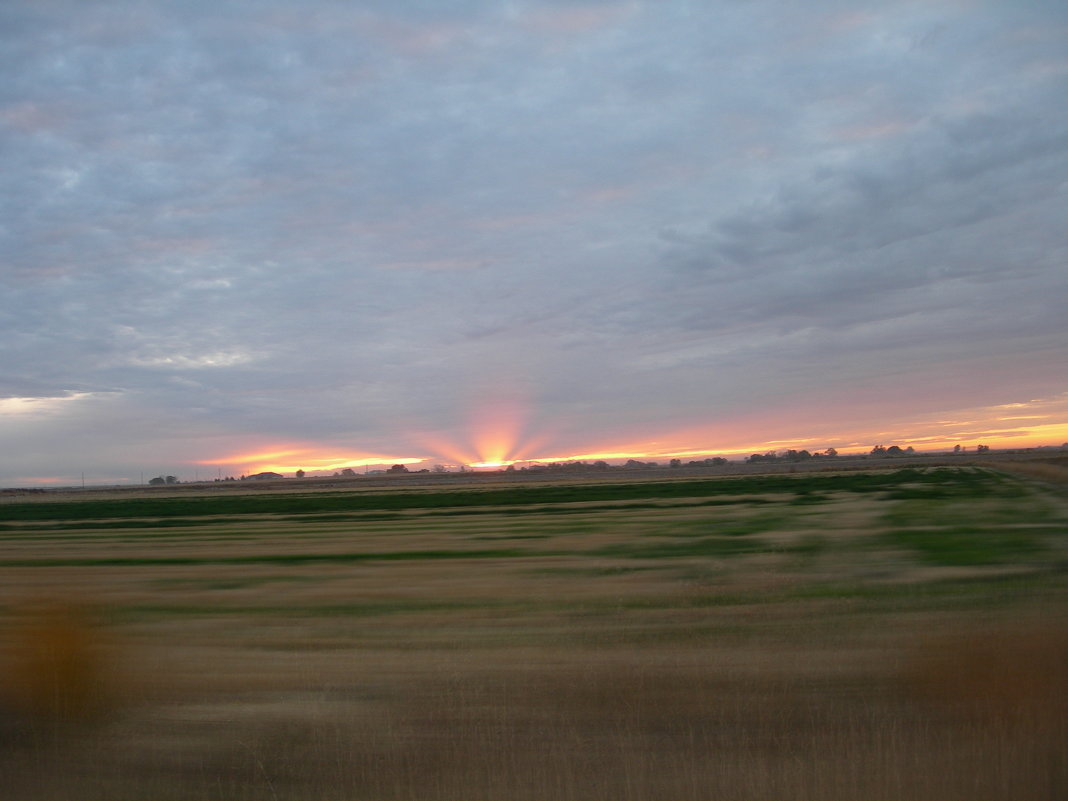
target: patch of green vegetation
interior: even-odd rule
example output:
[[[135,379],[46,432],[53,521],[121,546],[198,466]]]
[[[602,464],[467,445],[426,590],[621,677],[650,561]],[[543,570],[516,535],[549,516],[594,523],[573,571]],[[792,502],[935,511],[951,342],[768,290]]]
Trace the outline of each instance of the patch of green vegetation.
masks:
[[[1026,497],[1018,499],[976,500],[969,501],[918,499],[896,501],[883,515],[882,520],[888,524],[902,526],[970,525],[989,526],[995,524],[1015,525],[1020,524],[1052,524],[1057,521],[1065,522],[1061,513],[1049,504],[1034,498]]]
[[[594,578],[616,576],[661,569],[657,567],[643,566],[610,566],[588,567],[569,566],[565,567],[548,567],[536,568],[525,572],[533,575],[572,577],[589,577]]]
[[[815,556],[826,552],[832,548],[831,544],[827,538],[821,535],[809,533],[798,537],[791,547],[791,552],[804,556]]]
[[[757,533],[763,533],[779,529],[793,521],[793,515],[763,514],[740,519],[718,520],[694,520],[674,521],[660,526],[655,530],[644,533],[645,537],[704,537],[708,536],[725,537],[742,537]]]
[[[491,608],[499,605],[492,601],[428,601],[397,599],[397,600],[335,604],[307,604],[267,605],[135,604],[119,608],[112,613],[118,617],[178,616],[183,617],[246,615],[321,617],[370,617],[390,614],[466,610],[474,608]]]
[[[970,498],[1018,498],[1028,494],[1028,490],[1019,481],[987,469],[943,468],[916,474],[912,480],[900,482],[898,486],[889,489],[885,497],[889,500],[944,500]],[[953,480],[944,480],[951,476]]]
[[[641,559],[650,559],[696,557],[722,557],[756,553],[779,552],[787,549],[770,545],[762,541],[728,536],[712,536],[673,542],[641,543],[617,543],[603,547],[587,553],[596,556],[610,556]]]
[[[245,589],[272,583],[302,583],[319,582],[323,580],[321,576],[289,574],[284,575],[254,576],[200,577],[181,577],[175,578],[169,577],[152,580],[150,584],[155,587],[170,590],[216,590]]]
[[[1007,528],[978,528],[957,526],[959,527],[897,529],[889,532],[885,535],[892,544],[915,551],[928,563],[943,566],[977,566],[1010,564],[1035,557],[1046,552],[1048,548],[1032,531]]]
[[[509,533],[507,534],[479,535],[472,535],[468,539],[477,540],[511,540],[534,539],[549,539],[554,535],[548,534],[543,534],[531,533],[527,534],[517,533]]]
[[[524,551],[513,549],[492,550],[440,550],[346,553],[302,553],[232,556],[116,557],[90,557],[86,558],[68,557],[30,559],[0,559],[0,567],[93,567],[160,566],[275,564],[302,564],[380,561],[397,561],[511,558],[546,555],[545,553]]]
[[[609,512],[621,513],[642,510],[658,510],[668,508],[749,505],[757,505],[774,502],[760,497],[689,501],[685,502],[586,504],[579,506],[524,506],[493,508],[466,507],[455,509],[434,509],[418,508],[393,512],[365,512],[268,516],[266,522],[291,522],[301,524],[302,528],[314,524],[420,521],[430,518],[473,517],[588,515]],[[36,536],[43,532],[100,531],[135,529],[139,532],[154,532],[162,528],[183,528],[222,525],[245,525],[253,518],[263,518],[264,514],[251,514],[245,518],[145,518],[83,521],[50,519],[44,522],[0,523],[0,532],[18,532],[10,535],[0,534],[0,539],[19,539]]]
[[[690,480],[663,479],[658,481],[547,485],[417,492],[406,491],[290,494],[271,493],[228,496],[114,498],[84,501],[7,503],[0,507],[0,521],[63,520],[80,522],[118,518],[175,519],[217,515],[227,517],[252,514],[303,515],[457,509],[464,507],[510,507],[617,501],[649,501],[653,499],[713,498],[735,504],[724,496],[755,502],[752,496],[826,492],[921,492],[922,497],[957,497],[983,494],[991,487],[1022,491],[1018,484],[992,478],[992,471],[970,471],[958,467],[923,471],[907,469],[890,472],[861,472],[845,474],[816,474],[719,477]],[[514,513],[547,513],[543,510]]]
[[[20,530],[33,532],[59,530],[112,530],[136,528],[141,529],[173,528],[177,527],[204,526],[205,520],[198,518],[146,518],[142,519],[98,520],[83,521],[70,519],[59,522],[35,523],[28,525],[0,524],[0,531]],[[245,518],[213,518],[209,523],[216,525],[247,523]]]
[[[820,583],[797,588],[787,593],[784,600],[840,600],[865,602],[868,611],[876,612],[891,607],[900,609],[904,606],[920,609],[971,608],[1002,608],[1007,604],[1030,599],[1040,592],[1063,587],[1063,577],[1048,571],[1022,574],[956,577],[932,581],[897,583]]]

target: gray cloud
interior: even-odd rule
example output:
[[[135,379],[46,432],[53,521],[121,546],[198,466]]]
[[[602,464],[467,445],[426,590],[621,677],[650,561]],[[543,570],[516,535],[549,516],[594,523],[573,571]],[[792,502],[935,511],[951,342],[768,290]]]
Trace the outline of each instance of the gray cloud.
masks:
[[[810,395],[881,375],[924,375],[981,354],[1000,364],[1033,362],[1031,388],[1054,393],[1060,385],[1034,354],[1064,356],[1065,328],[1057,301],[1066,294],[1062,212],[1068,184],[1068,14],[1057,4],[323,3],[10,3],[0,10],[0,62],[11,79],[0,86],[1,397],[67,399],[73,393],[96,393],[0,428],[0,440],[37,455],[0,476],[49,475],[64,444],[89,451],[114,439],[130,453],[156,450],[161,431],[183,459],[217,457],[234,443],[270,438],[344,443],[388,453],[412,422],[459,438],[481,393],[522,390],[529,416],[597,437],[678,423],[724,419],[772,388]],[[115,444],[110,472],[132,471]]]

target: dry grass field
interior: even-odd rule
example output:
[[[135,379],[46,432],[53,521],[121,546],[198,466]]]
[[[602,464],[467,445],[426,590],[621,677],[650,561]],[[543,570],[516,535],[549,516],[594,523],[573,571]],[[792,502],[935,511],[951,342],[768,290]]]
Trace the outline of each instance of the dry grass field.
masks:
[[[33,801],[60,799],[438,800],[443,799],[827,799],[1050,800],[1068,797],[1068,494],[1033,478],[964,465],[837,475],[758,476],[586,484],[577,476],[564,489],[493,487],[365,491],[205,500],[191,498],[0,504],[0,787],[5,798]]]

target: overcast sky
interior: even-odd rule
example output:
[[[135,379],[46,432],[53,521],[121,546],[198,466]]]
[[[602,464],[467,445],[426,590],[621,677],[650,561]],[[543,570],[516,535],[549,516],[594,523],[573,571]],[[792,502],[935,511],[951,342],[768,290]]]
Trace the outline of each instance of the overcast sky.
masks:
[[[130,480],[166,472],[191,479],[269,467],[329,470],[366,459],[438,462],[835,446],[1060,443],[1068,436],[1068,8],[1064,2],[711,2],[659,0],[444,2],[60,2],[0,3],[0,413],[0,485]]]

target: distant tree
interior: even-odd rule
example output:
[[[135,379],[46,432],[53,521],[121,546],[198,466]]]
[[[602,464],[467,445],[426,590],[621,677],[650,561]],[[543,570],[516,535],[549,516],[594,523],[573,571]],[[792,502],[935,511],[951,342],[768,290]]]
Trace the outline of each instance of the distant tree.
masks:
[[[909,445],[904,450],[905,453],[910,455],[915,453],[915,450],[913,446]]]
[[[887,455],[887,449],[881,445],[877,445],[871,450],[870,455],[879,457]]]
[[[175,484],[179,483],[178,479],[175,476],[169,475],[165,477],[166,484]]]
[[[608,463],[602,460],[598,460],[593,463],[592,468],[598,470],[608,470],[610,466]]]
[[[953,451],[956,455],[957,454],[961,453],[963,449],[961,445],[959,444],[958,444],[954,446]]]
[[[341,470],[340,475],[342,477],[355,477],[356,475],[355,471],[351,468],[345,468]]]
[[[299,479],[305,477],[305,473],[302,469],[298,469],[295,473],[295,477]]]
[[[157,476],[149,480],[148,484],[156,486],[163,485],[167,483],[165,478],[161,476]]]
[[[825,456],[830,457],[834,457],[838,456],[838,452],[834,447],[829,447],[823,452]]]
[[[682,459],[674,458],[670,460],[669,465],[672,468],[678,468],[682,466]]]
[[[904,454],[904,452],[899,446],[895,445],[891,445],[885,450],[885,455],[890,456],[900,456]]]
[[[988,453],[990,449],[988,445],[981,445],[983,444],[977,446],[977,453]]]
[[[433,472],[439,474],[448,472],[444,465],[438,464],[433,465]]]
[[[389,468],[388,472],[396,474],[399,473],[408,473],[409,469],[405,465],[401,464],[395,464]]]

